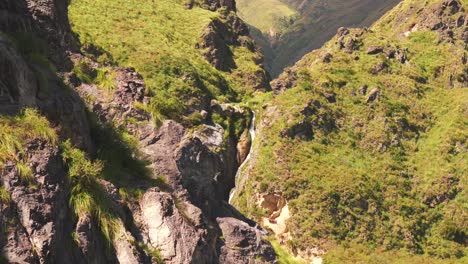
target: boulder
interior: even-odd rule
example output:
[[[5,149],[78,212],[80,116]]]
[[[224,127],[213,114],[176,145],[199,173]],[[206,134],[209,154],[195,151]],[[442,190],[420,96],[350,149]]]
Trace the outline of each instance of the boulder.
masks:
[[[379,89],[378,88],[374,88],[374,90],[373,88],[367,97],[366,102],[366,103],[375,102],[373,101],[378,101],[380,93]]]
[[[366,53],[370,55],[373,55],[381,53],[384,51],[382,47],[378,46],[371,46],[367,48]]]

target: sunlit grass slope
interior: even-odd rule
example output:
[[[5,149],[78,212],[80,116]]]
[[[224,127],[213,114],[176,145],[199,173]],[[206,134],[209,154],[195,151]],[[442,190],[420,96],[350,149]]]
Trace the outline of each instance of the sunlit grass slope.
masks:
[[[132,66],[143,75],[154,102],[166,102],[162,109],[153,109],[154,114],[161,114],[167,118],[179,119],[184,115],[188,114],[211,98],[216,98],[222,101],[233,100],[240,100],[244,94],[252,93],[252,88],[245,84],[245,80],[254,70],[258,70],[259,66],[254,63],[255,54],[243,47],[231,47],[236,67],[228,72],[218,71],[205,60],[196,46],[200,41],[200,37],[208,23],[214,19],[222,19],[218,12],[213,12],[197,7],[190,9],[185,8],[185,1],[177,0],[153,0],[131,1],[119,0],[113,1],[97,0],[73,0],[69,10],[69,14],[73,29],[79,36],[81,42],[86,46],[92,44],[101,47],[108,52],[120,66]]]
[[[347,38],[354,38],[358,47],[353,52],[340,49],[336,36],[321,49],[306,55],[289,73],[295,83],[292,88],[274,98],[266,109],[259,107],[265,127],[258,136],[258,153],[253,162],[245,187],[237,201],[241,211],[258,219],[265,213],[256,206],[259,192],[280,193],[289,200],[290,217],[288,224],[292,239],[287,246],[294,251],[320,246],[330,252],[325,257],[326,263],[466,263],[468,224],[467,196],[468,154],[466,147],[468,138],[468,92],[466,82],[467,67],[462,58],[467,55],[465,42],[460,39],[443,39],[440,32],[420,29],[405,35],[406,30],[414,23],[423,23],[413,10],[422,10],[443,1],[408,1],[396,9],[370,30],[352,30]],[[404,64],[382,53],[370,55],[367,51],[377,46],[387,49],[399,49],[405,52],[407,60]],[[292,137],[287,134],[306,123],[311,125],[305,129],[310,133],[309,137]],[[380,91],[378,101],[368,101],[369,94],[374,87]],[[386,68],[382,72],[372,73],[375,66],[385,62]],[[456,37],[462,28],[454,29]],[[367,91],[361,88],[367,84]]]
[[[239,11],[240,16],[249,24],[260,30],[264,33],[268,34],[272,31],[273,32],[280,30],[281,24],[281,19],[285,19],[287,20],[297,14],[296,10],[288,6],[287,4],[280,0],[259,0],[255,1],[247,0],[238,0],[237,4]]]

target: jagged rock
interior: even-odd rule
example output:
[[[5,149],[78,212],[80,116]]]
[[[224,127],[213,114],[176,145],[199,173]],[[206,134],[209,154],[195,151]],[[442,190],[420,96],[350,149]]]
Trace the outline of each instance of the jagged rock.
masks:
[[[386,62],[382,62],[378,64],[371,70],[371,72],[374,76],[375,75],[381,72],[387,68],[388,68],[388,64]]]
[[[270,218],[276,218],[275,213],[276,212],[277,212],[286,205],[286,200],[279,194],[266,194],[261,197],[260,206],[263,208],[268,210],[268,214],[272,217]]]
[[[159,250],[167,263],[227,263],[231,260],[241,263],[249,263],[260,257],[271,264],[276,257],[270,244],[263,239],[267,234],[225,202],[234,183],[234,176],[238,166],[236,142],[232,139],[224,139],[224,130],[217,127],[202,126],[193,134],[181,125],[173,121],[165,121],[158,130],[153,125],[148,114],[136,108],[135,103],[146,104],[144,81],[140,75],[130,68],[110,67],[115,75],[115,88],[107,94],[94,85],[83,84],[69,71],[73,60],[89,60],[93,67],[99,67],[97,63],[78,54],[72,44],[72,37],[66,13],[68,1],[39,0],[12,1],[0,2],[1,11],[7,10],[12,16],[0,17],[0,29],[9,32],[19,28],[44,35],[52,47],[50,56],[63,74],[65,81],[77,91],[64,87],[55,74],[44,69],[36,69],[0,41],[1,82],[8,82],[8,91],[2,87],[0,94],[26,105],[37,106],[57,130],[60,140],[71,138],[73,145],[93,156],[94,148],[82,98],[90,99],[87,103],[89,109],[98,116],[97,128],[115,125],[136,137],[139,150],[135,157],[147,160],[154,177],[163,177],[168,184],[161,184],[161,189],[151,188],[148,183],[138,180],[138,175],[132,175],[135,180],[124,187],[140,187],[146,191],[141,200],[128,202],[128,209],[119,194],[119,186],[100,179],[97,187],[111,200],[110,207],[125,223],[110,243],[106,243],[100,235],[100,227],[94,215],[79,215],[76,220],[69,206],[70,188],[67,182],[66,169],[56,147],[37,143],[31,144],[25,152],[28,156],[28,164],[33,168],[37,188],[28,188],[21,183],[14,163],[9,164],[2,172],[2,184],[12,196],[13,205],[1,205],[2,232],[7,219],[16,225],[10,229],[0,233],[0,245],[10,261],[21,263],[53,263],[60,261],[75,263],[148,263],[149,257],[138,244],[149,244],[149,248]],[[224,18],[228,23],[217,21],[210,25],[215,32],[207,32],[207,38],[214,49],[231,44],[252,46],[246,38],[239,38],[248,35],[248,27],[231,12]],[[41,89],[36,86],[35,70],[47,75],[50,94],[37,96]],[[204,2],[210,6],[235,11],[235,0],[211,1]],[[229,249],[221,239],[222,232],[226,232],[226,236],[235,244],[246,234],[240,251]],[[264,72],[257,72],[254,80],[264,85],[268,79]],[[233,217],[227,225],[220,226],[216,219]],[[126,121],[127,117],[137,120],[137,125]],[[261,64],[261,57],[255,60]],[[70,235],[74,230],[74,239]]]
[[[340,27],[337,31],[337,35],[341,37],[341,36],[345,36],[349,34],[350,33],[349,29],[344,27]]]
[[[222,160],[220,156],[213,152],[199,140],[197,137],[182,142],[182,146],[177,154],[177,165],[182,176],[181,181],[182,185],[188,190],[197,203],[206,200],[223,200],[226,194],[225,184],[222,177],[226,177],[227,174],[224,170]]]
[[[310,102],[309,102],[305,108],[304,106],[304,108],[301,112],[305,117],[309,117],[317,113],[319,108],[323,106],[321,104],[318,100],[314,100]]]
[[[395,55],[395,59],[401,63],[405,63],[407,61],[407,57],[406,56],[405,51],[398,49],[397,51],[396,49]]]
[[[134,264],[151,263],[150,259],[143,256],[143,255],[135,245],[135,239],[130,232],[126,232],[124,228],[121,228],[113,240],[113,245],[115,249],[117,259],[119,263]]]
[[[373,88],[367,97],[366,102],[366,103],[375,102],[373,101],[378,101],[380,93],[379,89],[378,88],[374,88],[374,90]]]
[[[277,263],[275,253],[267,242],[263,239],[266,234],[265,231],[257,227],[252,227],[245,223],[235,218],[227,217],[221,217],[216,219],[221,230],[221,234],[224,238],[224,242],[221,247],[221,252],[220,263],[251,263],[255,259],[264,263]]]
[[[248,131],[247,130],[243,132],[239,140],[236,148],[237,150],[237,162],[238,164],[242,164],[245,160],[249,153],[252,142],[250,140],[250,135]]]
[[[437,31],[440,36],[440,41],[453,42],[456,37],[466,42],[467,40],[465,35],[468,15],[466,13],[462,3],[458,0],[449,0],[445,1],[439,1],[422,9],[426,12],[421,12],[417,14],[419,23],[413,23],[408,31],[403,34],[407,36],[412,32],[419,30],[428,30]],[[452,30],[461,29],[463,30],[458,30],[459,34],[457,37]],[[455,14],[461,13],[458,17]]]
[[[277,79],[273,80],[270,84],[275,94],[278,94],[282,92],[295,86],[298,79],[297,72],[294,68],[288,68],[284,70],[284,71]]]
[[[92,146],[84,105],[79,97],[69,89],[65,89],[55,74],[46,69],[37,69],[28,64],[26,59],[15,50],[12,45],[4,37],[0,36],[0,88],[2,97],[7,96],[11,101],[7,104],[0,106],[0,113],[4,114],[7,113],[13,114],[18,112],[22,107],[38,107],[48,118],[54,126],[61,125],[61,139],[70,138],[76,146],[84,149],[91,150]],[[46,84],[40,85],[39,78],[45,79]]]
[[[33,246],[30,241],[28,235],[17,219],[16,214],[15,207],[11,205],[2,204],[0,210],[0,220],[1,222],[0,229],[2,236],[0,236],[0,246],[1,250],[0,254],[10,262],[15,263],[27,264],[28,263],[40,263],[37,255],[34,251]]]
[[[462,2],[461,4],[459,0],[446,0],[442,3],[442,7],[440,10],[439,14],[440,16],[446,11],[450,14],[452,15],[457,13],[461,11],[462,9]]]
[[[71,64],[66,55],[67,51],[77,49],[72,45],[73,41],[72,33],[69,26],[67,9],[68,5],[68,1],[64,1],[44,0],[40,1],[34,0],[24,0],[20,1],[14,0],[3,0],[0,4],[0,11],[3,11],[0,20],[0,30],[6,32],[37,32],[46,39],[50,49],[49,56],[60,69],[70,69]],[[7,13],[6,17],[3,13]]]
[[[229,32],[225,24],[224,24],[218,20],[214,20],[206,27],[204,33],[200,36],[201,42],[197,47],[204,50],[202,54],[206,59],[209,62],[217,69],[226,71],[235,66],[232,53],[227,45],[229,43],[233,43],[234,39],[228,39],[233,37],[229,34],[222,34],[225,32]]]
[[[333,103],[337,102],[336,101],[336,94],[332,92],[333,93],[324,93],[324,97],[326,98],[328,102]]]
[[[236,4],[235,0],[203,0],[201,7],[208,9],[208,10],[215,11],[223,7],[224,8],[225,8],[229,11],[236,11]],[[191,8],[193,5],[194,1],[192,0],[190,0],[189,4],[187,5]]]
[[[381,53],[384,51],[382,47],[378,46],[371,46],[367,48],[366,53],[370,55],[373,55]]]
[[[0,35],[0,90],[3,97],[7,97],[10,104],[14,104],[20,107],[32,107],[36,106],[36,94],[38,93],[38,89],[36,77],[20,54],[15,50],[10,42],[4,37]],[[0,112],[4,112],[2,110],[7,104],[0,106]]]
[[[99,235],[100,231],[97,227],[95,222],[88,215],[84,215],[78,218],[75,231],[76,236],[78,245],[87,263],[95,264],[102,263],[108,261],[104,253],[106,249]],[[112,261],[117,261],[113,257]]]
[[[353,51],[358,49],[358,44],[356,40],[357,39],[351,38],[350,37],[344,46],[345,51],[349,53],[352,53]]]
[[[365,95],[367,93],[368,85],[364,85],[359,88],[359,92],[361,95]]]
[[[162,192],[153,187],[144,194],[140,203],[141,208],[144,220],[148,228],[150,243],[153,247],[159,249],[166,263],[210,263],[214,259],[213,252],[209,248],[208,242],[204,238],[206,232],[202,229],[195,228],[201,224],[201,211],[187,203],[180,201],[175,201],[170,194]],[[185,211],[180,212],[178,208],[185,209]],[[189,211],[186,206],[191,206]],[[178,206],[177,203],[184,203]]]
[[[196,48],[202,50],[202,54],[209,63],[219,70],[224,71],[229,71],[237,67],[234,60],[232,52],[228,45],[241,46],[246,47],[255,54],[254,60],[255,64],[259,66],[257,70],[240,77],[246,80],[245,84],[259,90],[269,90],[269,85],[270,77],[263,67],[264,56],[257,48],[254,41],[249,35],[249,28],[246,23],[242,20],[234,13],[230,11],[227,15],[223,15],[223,20],[215,19],[210,22],[206,27],[200,38],[199,42],[196,44]],[[229,11],[231,7],[235,9],[235,0],[206,0],[210,2],[210,6],[217,6],[221,5],[227,7]]]
[[[305,121],[302,121],[298,123],[285,130],[281,131],[280,135],[283,137],[296,138],[303,140],[310,140],[313,138],[313,134],[312,127],[310,123]]]
[[[7,233],[8,242],[3,246],[0,237],[0,242],[9,260],[27,261],[31,263],[46,263],[58,259],[74,259],[77,263],[79,260],[72,256],[70,251],[65,249],[69,236],[69,225],[67,217],[68,213],[67,186],[65,181],[66,173],[57,149],[52,146],[40,141],[31,141],[26,149],[28,165],[32,170],[36,187],[35,189],[28,188],[21,180],[15,163],[9,163],[1,173],[2,184],[10,194],[16,212],[10,217],[17,223],[15,228],[10,229]]]
[[[332,58],[333,58],[332,54],[328,53],[326,53],[323,58],[322,61],[325,63],[330,63]]]

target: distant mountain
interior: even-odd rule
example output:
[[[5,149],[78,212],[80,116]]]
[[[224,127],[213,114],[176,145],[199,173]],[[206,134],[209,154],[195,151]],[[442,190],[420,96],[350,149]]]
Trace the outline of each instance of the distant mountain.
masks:
[[[264,50],[267,67],[273,76],[278,75],[284,67],[291,65],[307,53],[321,46],[335,34],[337,29],[342,26],[353,27],[362,27],[369,26],[386,12],[402,0],[255,0],[237,0],[240,17],[246,21],[251,27],[253,37]]]

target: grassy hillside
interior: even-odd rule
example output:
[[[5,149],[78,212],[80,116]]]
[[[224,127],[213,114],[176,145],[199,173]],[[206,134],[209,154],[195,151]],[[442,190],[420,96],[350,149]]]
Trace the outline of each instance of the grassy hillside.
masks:
[[[339,27],[344,26],[362,27],[370,25],[401,0],[313,0],[309,1],[295,0],[270,0],[254,1],[240,0],[238,6],[240,16],[254,28],[263,33],[254,35],[257,41],[267,53],[268,67],[272,75],[277,76],[284,67],[291,65],[307,53],[320,47],[334,35]]]
[[[237,6],[239,11],[239,15],[244,18],[247,23],[253,26],[258,29],[262,32],[266,34],[273,34],[278,33],[281,29],[281,21],[287,21],[294,18],[297,13],[295,9],[291,7],[287,4],[280,0],[260,0],[256,1],[242,0],[237,0]]]
[[[244,187],[236,201],[241,211],[257,219],[265,216],[265,212],[257,203],[257,193],[281,193],[289,202],[291,218],[287,221],[291,237],[287,246],[294,252],[319,247],[329,252],[324,259],[326,263],[465,263],[467,253],[468,213],[466,188],[468,171],[467,138],[468,90],[466,56],[466,43],[463,36],[464,26],[456,22],[468,9],[467,1],[458,2],[464,9],[458,11],[439,0],[424,1],[406,0],[369,30],[354,29],[335,37],[322,48],[309,54],[275,81],[278,87],[290,88],[268,102],[269,107],[258,107],[262,122],[258,124],[261,128],[255,156],[252,161]]]
[[[216,98],[221,101],[238,101],[244,96],[253,92],[253,87],[246,80],[255,79],[254,72],[264,70],[256,63],[261,55],[241,46],[229,46],[236,66],[227,71],[218,71],[201,56],[202,50],[196,48],[201,36],[210,22],[216,20],[224,22],[226,18],[221,15],[225,10],[218,12],[209,11],[196,6],[191,9],[185,9],[186,0],[165,0],[157,1],[145,0],[136,2],[123,0],[109,1],[73,0],[69,10],[70,19],[74,31],[78,34],[86,53],[97,49],[94,45],[106,51],[99,54],[98,61],[105,63],[111,56],[120,66],[132,66],[142,74],[153,98],[151,106],[153,114],[162,118],[180,119],[193,113],[193,111],[205,108],[210,99]]]

